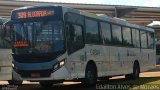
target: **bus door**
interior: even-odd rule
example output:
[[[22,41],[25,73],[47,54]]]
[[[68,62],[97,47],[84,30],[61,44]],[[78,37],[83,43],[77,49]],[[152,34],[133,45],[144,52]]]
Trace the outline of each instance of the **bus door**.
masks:
[[[67,60],[69,64],[68,64],[69,66],[68,67],[72,68],[71,71],[72,69],[71,74],[72,72],[72,77],[78,78],[80,77],[84,77],[84,66],[85,62],[84,64],[86,58],[85,57],[85,50],[83,49],[84,47],[83,29],[83,26],[81,25],[71,23],[67,23],[66,25],[67,35],[67,47],[68,57],[67,59],[69,60]]]

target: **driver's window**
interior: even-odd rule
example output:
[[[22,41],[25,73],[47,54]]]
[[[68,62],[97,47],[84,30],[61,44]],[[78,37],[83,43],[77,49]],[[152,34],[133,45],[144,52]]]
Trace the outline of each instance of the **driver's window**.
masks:
[[[67,36],[68,37],[67,40],[68,38],[67,42],[68,54],[70,54],[80,49],[84,46],[83,36],[82,27],[81,25],[73,24],[68,24],[66,28],[68,29],[67,32],[68,33]]]

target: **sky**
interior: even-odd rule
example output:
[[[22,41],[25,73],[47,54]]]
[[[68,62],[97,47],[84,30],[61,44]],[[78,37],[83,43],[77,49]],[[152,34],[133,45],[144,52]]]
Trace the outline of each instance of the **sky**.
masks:
[[[63,2],[68,3],[78,3],[93,4],[97,4],[112,5],[125,5],[134,6],[138,6],[153,7],[160,7],[160,0],[20,0],[23,1],[34,1],[49,2],[61,2],[65,3]]]

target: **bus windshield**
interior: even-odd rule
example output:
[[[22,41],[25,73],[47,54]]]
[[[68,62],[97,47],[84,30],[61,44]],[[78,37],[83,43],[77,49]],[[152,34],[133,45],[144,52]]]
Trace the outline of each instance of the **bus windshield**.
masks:
[[[13,45],[14,49],[13,52],[16,54],[28,54],[37,53],[35,54],[42,53],[50,53],[59,52],[64,50],[64,35],[63,22],[59,20],[60,21],[49,21],[31,22],[25,22],[17,23],[13,24],[14,31],[14,35],[13,40],[14,41]]]

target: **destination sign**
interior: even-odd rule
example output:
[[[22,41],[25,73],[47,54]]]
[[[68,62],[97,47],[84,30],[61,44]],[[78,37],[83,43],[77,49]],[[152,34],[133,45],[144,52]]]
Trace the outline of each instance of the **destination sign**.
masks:
[[[52,10],[38,10],[36,11],[21,11],[17,13],[18,18],[21,19],[29,18],[42,17],[47,16],[54,15],[54,11]]]
[[[28,41],[16,41],[18,42],[14,42],[14,47],[26,47],[30,45],[26,42]]]

